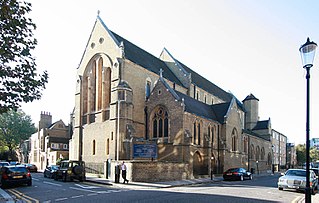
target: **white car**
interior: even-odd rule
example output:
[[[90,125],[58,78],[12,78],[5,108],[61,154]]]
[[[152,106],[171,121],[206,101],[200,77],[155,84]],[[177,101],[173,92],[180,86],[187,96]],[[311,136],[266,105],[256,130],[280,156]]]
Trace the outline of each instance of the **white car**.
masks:
[[[302,169],[288,169],[278,180],[278,188],[279,190],[288,189],[302,190],[304,191],[306,187],[306,170]],[[318,185],[318,180],[315,173],[311,170],[310,171],[310,183],[311,193],[314,194],[316,193]]]

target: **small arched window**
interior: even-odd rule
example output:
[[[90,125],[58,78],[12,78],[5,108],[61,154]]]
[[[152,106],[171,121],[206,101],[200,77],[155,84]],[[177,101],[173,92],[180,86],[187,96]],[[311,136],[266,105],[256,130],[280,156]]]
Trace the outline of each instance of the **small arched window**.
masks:
[[[146,99],[148,99],[150,95],[151,91],[151,82],[149,81],[146,82],[145,93]]]
[[[236,129],[233,129],[232,134],[231,138],[232,136],[232,151],[237,151],[238,150],[237,147],[238,137]]]

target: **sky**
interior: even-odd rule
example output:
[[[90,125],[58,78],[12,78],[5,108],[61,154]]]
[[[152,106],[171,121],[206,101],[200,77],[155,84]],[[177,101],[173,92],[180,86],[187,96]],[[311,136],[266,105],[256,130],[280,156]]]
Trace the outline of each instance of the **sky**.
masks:
[[[231,92],[241,101],[251,93],[259,99],[259,114],[260,120],[271,119],[272,128],[288,137],[288,141],[297,144],[305,143],[306,137],[306,72],[302,67],[299,47],[306,42],[307,36],[312,41],[319,43],[319,2],[307,0],[302,1],[292,0],[281,1],[275,0],[199,0],[162,0],[158,1],[140,0],[92,0],[88,1],[68,0],[26,0],[32,4],[32,10],[30,16],[38,27],[34,33],[39,43],[33,53],[36,58],[39,73],[47,69],[49,76],[49,81],[41,99],[28,104],[22,104],[22,110],[32,118],[33,122],[37,125],[42,111],[50,112],[54,122],[62,119],[67,125],[75,103],[75,96],[76,72],[87,43],[98,13],[108,28],[158,58],[164,47],[178,60],[226,91]],[[319,52],[314,59],[314,65],[310,72],[310,138],[319,137],[319,93],[317,89],[319,85]]]

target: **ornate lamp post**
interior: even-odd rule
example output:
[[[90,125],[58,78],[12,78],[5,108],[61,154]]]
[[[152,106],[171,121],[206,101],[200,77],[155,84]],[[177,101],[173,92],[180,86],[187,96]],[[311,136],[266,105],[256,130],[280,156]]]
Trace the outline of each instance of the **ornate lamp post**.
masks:
[[[310,132],[309,118],[310,110],[310,104],[309,100],[310,96],[310,69],[313,65],[313,62],[317,45],[316,43],[312,42],[310,42],[309,38],[307,38],[307,42],[301,46],[299,50],[301,55],[303,67],[304,68],[306,69],[307,90],[306,93],[306,188],[305,197],[306,203],[311,203],[310,182],[310,157],[309,153],[310,147],[310,142],[309,138]]]

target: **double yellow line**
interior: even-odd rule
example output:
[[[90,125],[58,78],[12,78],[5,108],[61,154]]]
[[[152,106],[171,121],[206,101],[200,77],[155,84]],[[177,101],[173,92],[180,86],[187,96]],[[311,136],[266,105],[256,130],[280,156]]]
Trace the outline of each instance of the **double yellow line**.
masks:
[[[35,199],[20,192],[14,189],[9,189],[8,192],[9,192],[18,198],[27,202],[28,203],[39,203],[39,200]]]

